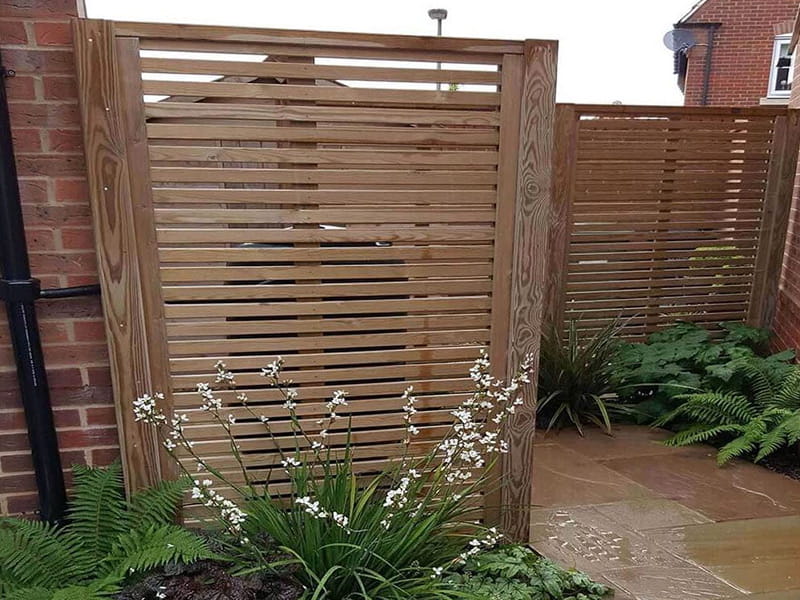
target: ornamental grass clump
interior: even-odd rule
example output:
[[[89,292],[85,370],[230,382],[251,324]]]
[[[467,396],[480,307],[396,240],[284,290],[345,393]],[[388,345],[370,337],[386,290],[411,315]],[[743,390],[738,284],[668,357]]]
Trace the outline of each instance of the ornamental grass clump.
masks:
[[[521,403],[521,388],[530,381],[531,357],[526,357],[515,376],[507,384],[491,376],[487,355],[483,351],[469,372],[476,389],[452,412],[454,421],[442,438],[427,445],[432,449],[420,457],[414,440],[422,433],[416,421],[418,400],[410,386],[402,396],[403,439],[386,454],[397,457],[378,473],[364,472],[364,463],[358,462],[358,446],[354,446],[351,407],[346,391],[335,391],[325,405],[325,414],[306,417],[314,408],[304,409],[298,392],[283,375],[284,362],[279,358],[261,371],[270,389],[278,390],[285,413],[279,420],[260,414],[259,406],[236,388],[236,375],[221,362],[216,364],[216,381],[197,385],[200,407],[224,433],[241,476],[233,478],[195,450],[186,413],[168,417],[159,406],[160,394],[140,398],[135,404],[136,419],[154,425],[166,450],[194,482],[192,497],[208,509],[231,541],[231,554],[243,572],[286,568],[286,561],[277,564],[273,559],[275,546],[294,563],[294,575],[306,589],[309,600],[414,598],[421,599],[467,597],[445,578],[472,557],[499,544],[500,532],[480,523],[475,498],[492,485],[491,468],[500,455],[509,451],[501,436],[504,424]],[[269,473],[283,472],[290,485],[284,490],[269,481],[256,481],[235,435],[236,419],[222,400],[222,391],[233,396],[250,424],[261,425],[278,458]]]

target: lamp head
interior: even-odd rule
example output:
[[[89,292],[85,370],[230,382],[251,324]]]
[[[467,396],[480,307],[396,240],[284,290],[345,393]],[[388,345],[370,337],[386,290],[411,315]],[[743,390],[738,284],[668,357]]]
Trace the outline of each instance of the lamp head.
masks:
[[[447,18],[448,12],[446,9],[439,8],[429,9],[428,13],[429,17],[434,20],[443,20]]]

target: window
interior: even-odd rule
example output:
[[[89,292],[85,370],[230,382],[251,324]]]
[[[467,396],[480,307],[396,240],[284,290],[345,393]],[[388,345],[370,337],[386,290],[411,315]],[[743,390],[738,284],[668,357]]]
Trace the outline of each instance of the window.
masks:
[[[793,74],[794,56],[789,54],[789,48],[791,37],[790,35],[776,37],[775,41],[771,66],[769,89],[768,97],[790,97]]]

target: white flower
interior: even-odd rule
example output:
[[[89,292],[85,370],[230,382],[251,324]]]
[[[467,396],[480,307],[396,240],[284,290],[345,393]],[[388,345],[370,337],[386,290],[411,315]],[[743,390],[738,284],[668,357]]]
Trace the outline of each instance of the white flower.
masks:
[[[263,368],[261,372],[262,376],[274,379],[277,379],[282,371],[284,362],[282,357],[278,356],[276,360],[268,364],[266,368]]]
[[[316,519],[323,519],[328,517],[328,512],[323,509],[318,501],[312,501],[309,496],[304,496],[296,498],[295,503],[305,508],[305,512],[311,515]]]
[[[158,407],[156,402],[164,400],[164,395],[160,393],[153,394],[155,395],[145,394],[133,401],[133,410],[136,422],[141,421],[153,425],[160,425],[166,421],[166,417]]]
[[[229,424],[231,424],[231,425],[236,423],[236,419],[233,414],[229,414],[227,418]]]
[[[347,404],[346,397],[348,392],[341,390],[334,391],[332,399],[326,403],[326,407],[333,414],[337,406],[346,406]]]
[[[297,404],[297,403],[287,399],[283,404],[283,408],[287,410],[292,410],[296,408]]]
[[[343,529],[347,529],[349,522],[349,518],[342,514],[336,512],[332,512],[331,518],[337,525]]]
[[[441,576],[444,570],[442,567],[435,567],[431,570],[433,571],[431,578],[435,579]]]
[[[164,440],[163,445],[167,450],[171,452],[172,451],[177,447],[173,440],[168,438]]]
[[[260,422],[266,424],[269,420],[266,416],[262,415],[260,415],[259,418]]]
[[[290,456],[285,459],[281,461],[282,466],[287,469],[288,469],[289,466],[296,467],[298,467],[302,464],[295,458]]]

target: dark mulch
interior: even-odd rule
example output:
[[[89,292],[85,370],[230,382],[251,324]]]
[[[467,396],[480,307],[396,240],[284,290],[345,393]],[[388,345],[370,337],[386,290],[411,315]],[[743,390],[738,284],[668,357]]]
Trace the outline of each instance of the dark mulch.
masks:
[[[783,449],[777,452],[758,463],[771,470],[797,480],[800,480],[800,452],[797,447]]]
[[[224,566],[212,561],[201,561],[192,565],[174,565],[155,572],[116,595],[114,600],[158,600],[165,597],[171,600],[296,600],[302,595],[303,589],[290,579],[261,574],[238,577],[231,575]]]

